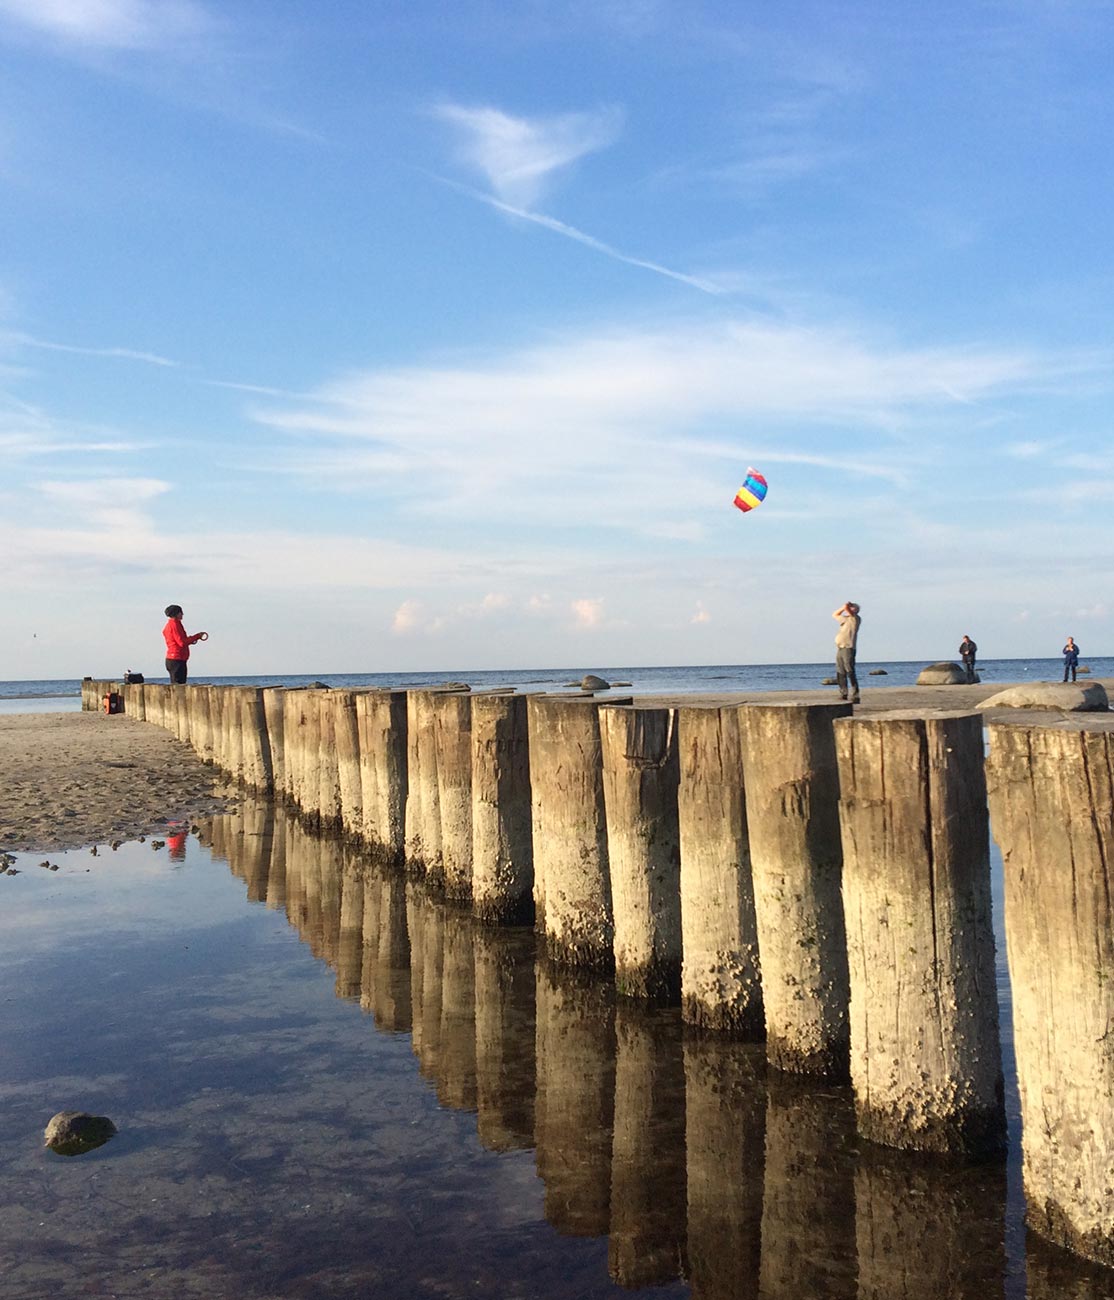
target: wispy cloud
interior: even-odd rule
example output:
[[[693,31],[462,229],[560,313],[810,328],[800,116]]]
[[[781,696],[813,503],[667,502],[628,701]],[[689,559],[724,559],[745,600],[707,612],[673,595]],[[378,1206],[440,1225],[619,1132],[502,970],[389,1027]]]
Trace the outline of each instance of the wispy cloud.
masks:
[[[122,347],[99,347],[72,345],[40,339],[24,333],[8,331],[0,334],[0,344],[28,347],[43,350],[110,359],[118,359],[139,362],[161,367],[178,367],[178,362],[154,353]]]
[[[576,626],[582,628],[596,628],[602,623],[604,615],[604,600],[600,598],[580,598],[573,601],[571,606]]]
[[[719,294],[727,291],[714,281],[673,270],[659,263],[628,254],[568,224],[550,216],[521,208],[464,186],[454,185],[459,190],[507,215],[527,221],[570,239],[614,259],[629,265],[650,271],[710,294]]]
[[[513,116],[495,107],[470,107],[445,103],[433,109],[436,116],[456,128],[460,138],[459,157],[486,176],[496,195],[504,202],[515,207],[530,207],[541,195],[552,175],[587,155],[614,143],[622,129],[622,114],[615,108],[535,118]]]
[[[121,49],[150,49],[172,47],[183,40],[205,34],[213,25],[213,19],[206,9],[192,0],[0,0],[0,23],[41,33],[72,45]]]

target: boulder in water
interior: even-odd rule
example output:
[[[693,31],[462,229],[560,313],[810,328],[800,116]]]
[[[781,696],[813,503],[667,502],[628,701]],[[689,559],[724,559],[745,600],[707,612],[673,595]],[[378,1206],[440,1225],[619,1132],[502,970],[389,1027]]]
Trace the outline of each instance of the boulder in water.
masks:
[[[888,675],[887,669],[879,668],[874,669],[870,670],[868,675]]]
[[[610,683],[596,675],[589,674],[584,676],[579,684],[581,689],[586,691],[590,691],[610,689]]]
[[[967,677],[965,669],[957,663],[946,661],[941,661],[927,666],[921,670],[916,682],[917,686],[967,684]]]
[[[832,685],[838,685],[838,679],[834,677],[828,677],[821,680],[821,685],[829,686]]]
[[[79,1155],[103,1145],[117,1133],[117,1128],[108,1117],[92,1115],[84,1112],[67,1111],[56,1114],[49,1122],[44,1133],[44,1144],[56,1153],[65,1156]]]

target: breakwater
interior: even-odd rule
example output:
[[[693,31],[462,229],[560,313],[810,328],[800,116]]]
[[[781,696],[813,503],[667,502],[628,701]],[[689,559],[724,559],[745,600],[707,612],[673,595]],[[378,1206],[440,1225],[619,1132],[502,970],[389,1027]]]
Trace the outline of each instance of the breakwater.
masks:
[[[128,714],[171,730],[236,782],[277,799],[384,871],[403,867],[487,921],[533,918],[553,968],[611,975],[622,1002],[678,1002],[692,1025],[763,1041],[769,1062],[785,1076],[852,1083],[857,1130],[879,1146],[975,1159],[1000,1153],[1005,1140],[989,891],[989,813],[1006,862],[1007,942],[1014,998],[1029,1222],[1046,1237],[1098,1262],[1114,1264],[1114,1216],[1110,1203],[1111,1068],[1104,1040],[1111,1010],[1108,869],[1114,849],[1112,719],[993,724],[987,764],[979,714],[853,715],[841,704],[636,707],[616,701],[442,691],[370,692],[147,685],[122,688]],[[82,703],[96,708],[110,684],[90,682]]]

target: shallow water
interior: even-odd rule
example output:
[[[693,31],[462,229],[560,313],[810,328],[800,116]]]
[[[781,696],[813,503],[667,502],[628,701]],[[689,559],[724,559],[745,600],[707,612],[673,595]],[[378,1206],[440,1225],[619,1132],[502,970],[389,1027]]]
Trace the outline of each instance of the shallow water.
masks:
[[[616,1003],[609,986],[561,979],[537,961],[530,931],[483,929],[399,877],[364,873],[337,845],[312,838],[267,806],[252,803],[179,842],[19,858],[20,876],[0,878],[0,1291],[6,1300],[39,1297],[601,1296],[645,1292],[655,1296],[922,1299],[1114,1296],[1114,1282],[1025,1239],[1019,1187],[1017,1101],[1010,1089],[1010,1164],[960,1169],[871,1148],[856,1138],[849,1089],[811,1088],[766,1073],[761,1050],[683,1033],[678,1014]],[[121,1131],[106,1147],[69,1161],[41,1148],[42,1128],[62,1108],[109,1114]]]

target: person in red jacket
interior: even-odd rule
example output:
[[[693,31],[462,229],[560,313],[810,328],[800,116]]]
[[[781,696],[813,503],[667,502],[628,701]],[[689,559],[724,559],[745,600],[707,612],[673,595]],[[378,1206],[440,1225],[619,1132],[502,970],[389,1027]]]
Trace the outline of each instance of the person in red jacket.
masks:
[[[164,611],[168,620],[162,631],[166,645],[166,658],[165,662],[171,684],[185,684],[187,680],[187,663],[189,656],[189,647],[197,642],[207,640],[209,635],[204,631],[191,636],[186,633],[181,620],[184,613],[179,605],[170,605]]]

